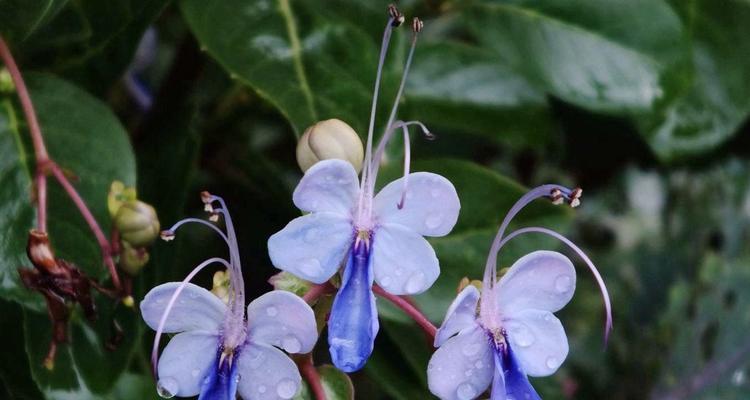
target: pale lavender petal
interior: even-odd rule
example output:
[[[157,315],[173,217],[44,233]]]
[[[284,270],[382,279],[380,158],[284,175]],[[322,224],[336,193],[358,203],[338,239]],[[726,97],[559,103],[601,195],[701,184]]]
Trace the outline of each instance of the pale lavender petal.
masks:
[[[306,280],[316,283],[322,283],[328,280],[340,267],[353,241],[354,233],[352,225],[349,219],[339,214],[323,212],[306,215],[294,219],[283,229],[270,237],[268,243],[269,255],[274,266]]]
[[[512,317],[504,318],[503,325],[509,342],[523,371],[530,376],[547,376],[553,374],[560,366],[568,355],[569,347],[566,334],[560,321],[551,312],[538,310],[526,310],[515,313]]]
[[[559,253],[551,251],[536,251],[526,255],[515,262],[505,275],[501,278],[497,286],[497,302],[498,310],[504,315],[513,316],[516,312],[531,309],[554,312],[560,309],[568,303],[572,297],[576,286],[576,274],[572,263],[567,257]]]
[[[477,325],[474,329],[467,331],[447,340],[433,355],[428,365],[428,385],[431,392],[442,400],[463,400],[474,399],[488,388],[493,379],[494,365],[492,349],[488,336],[482,328]]]
[[[209,291],[192,283],[187,283],[175,302],[166,320],[163,332],[169,333],[198,330],[218,332],[227,309],[226,305],[216,296]],[[144,320],[152,329],[156,330],[166,307],[174,293],[182,282],[169,282],[151,289],[140,304],[141,312]]]
[[[248,334],[248,340],[255,343],[260,343],[279,347],[290,353],[306,353],[311,351],[317,341],[318,335],[314,313],[309,305],[299,297],[289,292],[279,290],[267,293],[252,301],[247,308]]]
[[[374,276],[376,281],[382,288],[390,293],[398,295],[409,295],[421,293],[429,288],[436,280],[440,272],[438,260],[430,244],[419,234],[410,229],[398,224],[382,224],[375,229],[372,241],[373,253],[372,257]]]
[[[158,364],[158,371],[159,381],[164,387],[168,387],[172,393],[179,397],[186,397],[195,396],[199,394],[204,379],[215,364],[219,349],[219,337],[215,334],[198,331],[179,333],[173,337],[164,349]]]
[[[243,348],[238,359],[238,371],[239,375],[238,390],[242,400],[285,400],[294,397],[301,385],[301,377],[296,365],[285,353],[274,347],[255,343],[251,343]]]
[[[358,198],[359,188],[358,176],[351,164],[345,161],[336,159],[331,159],[318,162],[307,170],[294,192],[293,197],[294,204],[301,210],[307,212],[333,212],[349,216]]]
[[[436,333],[434,344],[435,347],[439,347],[448,339],[454,335],[466,329],[470,329],[476,326],[476,316],[477,306],[480,296],[478,289],[472,285],[469,285],[461,291],[450,306],[447,312],[443,323]]]
[[[417,172],[409,175],[405,200],[402,208],[397,207],[401,201],[404,185],[403,178],[398,179],[385,186],[374,198],[374,212],[378,221],[386,223],[396,223],[409,228],[423,236],[443,236],[449,233],[457,221],[460,208],[459,198],[452,183],[440,175],[424,172]]]

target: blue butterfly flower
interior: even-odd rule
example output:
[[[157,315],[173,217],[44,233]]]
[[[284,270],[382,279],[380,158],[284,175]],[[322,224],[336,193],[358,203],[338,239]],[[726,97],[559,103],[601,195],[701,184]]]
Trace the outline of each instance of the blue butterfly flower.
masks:
[[[156,333],[153,349],[152,360],[158,380],[157,391],[163,397],[189,397],[199,395],[201,400],[235,400],[237,392],[245,400],[291,399],[297,392],[302,381],[295,363],[284,353],[308,353],[314,348],[318,334],[313,310],[300,298],[289,292],[275,291],[264,294],[250,303],[245,314],[244,285],[236,238],[231,218],[222,199],[204,192],[203,199],[214,220],[223,215],[226,225],[226,232],[203,220],[191,218],[180,221],[161,235],[167,240],[172,240],[175,230],[185,223],[200,223],[212,229],[229,245],[229,259],[211,258],[200,264],[181,282],[166,283],[153,288],[145,297],[140,306],[144,320]],[[202,269],[216,263],[224,265],[230,273],[229,301],[227,305],[210,291],[188,282]],[[160,336],[164,333],[175,333],[159,359],[158,354]]]
[[[560,321],[553,314],[567,304],[573,296],[576,284],[576,274],[572,263],[565,255],[551,251],[535,251],[516,261],[500,280],[496,279],[497,253],[503,245],[516,236],[527,233],[541,233],[555,237],[573,249],[586,263],[593,273],[601,289],[607,315],[605,335],[611,330],[611,316],[609,296],[600,275],[588,257],[574,244],[556,232],[540,227],[521,228],[504,237],[504,232],[511,220],[526,204],[539,197],[550,197],[556,204],[566,200],[573,206],[579,205],[580,189],[572,190],[556,185],[545,185],[531,191],[515,204],[504,220],[490,250],[481,291],[471,285],[464,288],[450,306],[443,323],[436,335],[434,345],[438,348],[428,364],[428,382],[430,391],[442,400],[467,400],[476,398],[491,386],[491,400],[519,399],[541,399],[528,380],[527,376],[539,377],[553,374],[567,357],[569,349],[566,334]]]
[[[431,135],[421,123],[395,121],[397,107],[412,58],[417,32],[423,27],[417,18],[413,25],[414,35],[403,78],[383,136],[373,156],[372,139],[374,113],[381,70],[392,28],[403,20],[403,16],[392,8],[383,41],[361,181],[351,164],[336,159],[320,161],[307,170],[293,194],[294,205],[308,214],[293,220],[282,230],[271,237],[268,242],[269,254],[274,266],[309,281],[322,284],[332,278],[343,265],[342,283],[333,304],[328,325],[330,353],[334,364],[346,373],[361,369],[372,352],[373,343],[379,327],[372,286],[374,280],[387,292],[398,295],[410,295],[423,292],[431,286],[439,275],[439,264],[433,249],[423,236],[442,236],[448,234],[457,221],[460,204],[455,188],[445,177],[425,172],[409,173],[409,154],[408,125],[418,125],[427,136]],[[403,129],[405,150],[404,177],[386,185],[378,194],[374,195],[375,180],[386,143],[399,128]]]

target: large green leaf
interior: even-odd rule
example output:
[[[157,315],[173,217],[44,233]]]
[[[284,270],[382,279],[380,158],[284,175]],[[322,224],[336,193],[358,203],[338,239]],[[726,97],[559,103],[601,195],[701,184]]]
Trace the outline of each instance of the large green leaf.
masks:
[[[70,2],[60,10],[58,14],[21,45],[15,47],[16,57],[22,60],[22,64],[28,67],[39,67],[47,71],[51,71],[99,95],[104,95],[114,82],[120,79],[126,68],[131,62],[138,44],[144,32],[168,4],[170,0],[113,0],[104,2],[96,0],[79,0]]]
[[[664,85],[670,68],[682,59],[685,50],[682,26],[679,19],[666,3],[660,0],[621,0],[604,2],[595,0],[556,1],[552,0],[509,0],[505,1],[483,1],[468,14],[467,23],[473,30],[478,40],[508,62],[514,70],[542,89],[565,100],[590,109],[612,112],[651,109],[657,101],[667,95]]]
[[[50,339],[51,324],[46,315],[39,312],[43,307],[42,295],[27,290],[21,285],[16,267],[31,267],[25,257],[25,246],[28,230],[32,228],[34,212],[30,197],[33,154],[28,143],[28,134],[20,121],[21,112],[5,97],[0,115],[0,142],[5,149],[0,178],[5,184],[1,206],[4,226],[12,227],[5,236],[0,254],[3,286],[0,296],[16,301],[34,310],[26,310],[26,346],[35,379],[47,392],[85,385],[87,391],[106,393],[126,366],[138,331],[135,323],[137,316],[133,309],[114,310],[107,302],[97,301],[101,316],[95,325],[90,325],[74,318],[71,329],[72,347],[63,345],[52,374],[40,367]],[[106,106],[77,87],[49,75],[27,74],[26,79],[50,155],[64,169],[74,175],[74,184],[105,232],[109,232],[110,224],[106,201],[109,185],[116,179],[132,186],[135,182],[135,161],[126,133],[116,118]],[[48,229],[57,256],[74,263],[89,275],[105,281],[109,275],[103,265],[100,251],[93,236],[71,201],[51,177],[48,181]],[[116,352],[108,353],[103,345],[110,333],[110,322],[114,314],[125,331],[126,339]]]
[[[64,7],[68,0],[0,0],[0,33],[8,39],[14,42],[18,42],[22,41],[52,18]]]
[[[746,39],[750,34],[750,5],[747,1],[730,0],[719,3],[709,0],[676,1],[678,8],[684,11],[685,25],[690,27],[690,35],[692,43],[692,74],[689,86],[683,90],[677,98],[660,106],[657,112],[639,120],[640,127],[657,155],[668,160],[694,155],[713,149],[727,140],[738,130],[750,111],[750,100],[746,94],[750,88],[750,46]]]
[[[240,0],[218,1],[185,0],[181,4],[185,18],[205,50],[215,58],[237,79],[250,86],[281,111],[298,133],[317,120],[337,117],[349,123],[363,136],[366,132],[380,41],[380,32],[386,20],[386,0],[358,6],[346,3],[316,4],[300,1],[282,0],[247,3]],[[444,43],[444,34],[430,35],[433,44],[418,45],[414,58],[411,80],[405,92],[404,112],[402,116],[462,132],[481,133],[525,143],[537,141],[550,130],[543,92],[533,88],[519,75],[507,76],[508,68],[496,55],[473,46]],[[381,123],[387,111],[401,72],[409,36],[408,26],[395,31],[385,67],[378,117]]]

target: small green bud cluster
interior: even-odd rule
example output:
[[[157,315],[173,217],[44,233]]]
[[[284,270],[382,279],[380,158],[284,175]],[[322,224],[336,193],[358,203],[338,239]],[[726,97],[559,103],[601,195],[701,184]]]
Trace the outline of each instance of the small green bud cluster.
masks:
[[[120,256],[119,265],[124,271],[131,275],[136,275],[145,265],[149,260],[148,248],[160,234],[160,224],[156,212],[152,206],[137,199],[135,188],[127,187],[121,182],[116,181],[112,183],[108,197],[108,208],[113,220],[113,227],[119,235]]]

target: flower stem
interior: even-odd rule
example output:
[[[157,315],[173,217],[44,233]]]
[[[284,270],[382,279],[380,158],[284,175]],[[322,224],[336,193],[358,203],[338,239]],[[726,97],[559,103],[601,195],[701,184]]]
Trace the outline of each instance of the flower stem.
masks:
[[[388,300],[401,309],[418,324],[423,331],[432,339],[434,340],[437,329],[422,312],[405,298],[391,294],[387,292],[375,284],[373,288],[374,293]]]
[[[64,189],[78,209],[96,238],[102,253],[103,260],[109,271],[115,289],[119,292],[121,288],[120,281],[111,252],[111,246],[96,220],[84,201],[69,181],[58,165],[49,157],[31,98],[20,71],[5,40],[0,35],[0,56],[8,70],[17,92],[28,126],[34,150],[36,167],[35,175],[37,210],[37,229],[42,232],[46,232],[47,222],[47,174],[51,172]]]
[[[312,354],[308,354],[298,361],[298,365],[300,372],[308,384],[316,400],[326,400],[327,398],[324,389],[322,385],[320,376],[313,363]],[[317,286],[323,286],[322,284]]]
[[[328,282],[324,282],[326,283],[313,285],[302,297],[303,300],[309,304],[313,304],[322,296],[333,292],[335,288]]]

